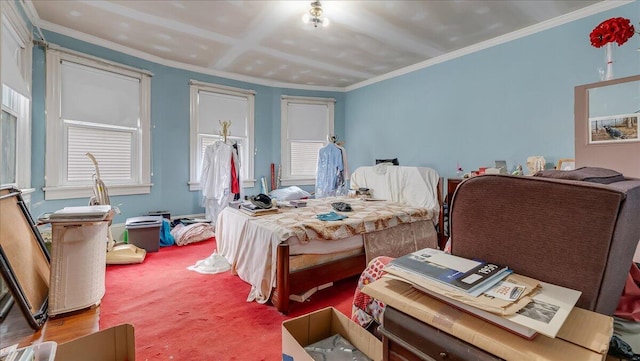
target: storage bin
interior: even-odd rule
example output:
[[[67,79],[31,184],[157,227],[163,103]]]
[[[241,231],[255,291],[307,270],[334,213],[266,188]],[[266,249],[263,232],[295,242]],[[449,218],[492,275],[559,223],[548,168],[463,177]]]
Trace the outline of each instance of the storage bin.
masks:
[[[167,210],[159,210],[157,211],[150,211],[146,214],[149,216],[161,216],[166,219],[171,220],[170,212]]]
[[[143,216],[139,217],[135,217],[126,219],[125,227],[127,231],[127,239],[129,243],[144,249],[148,252],[157,252],[160,244],[160,231],[162,224],[163,216]]]
[[[48,315],[52,316],[91,307],[99,304],[105,292],[106,246],[107,248],[108,221],[93,222],[70,221],[66,222],[52,222],[52,239]]]

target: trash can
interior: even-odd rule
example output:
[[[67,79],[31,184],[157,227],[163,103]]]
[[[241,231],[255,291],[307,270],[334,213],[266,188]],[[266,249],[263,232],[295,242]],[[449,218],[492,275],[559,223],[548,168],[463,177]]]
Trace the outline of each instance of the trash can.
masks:
[[[127,231],[127,239],[129,243],[144,249],[148,252],[157,252],[160,244],[160,233],[163,216],[142,216],[140,217],[135,217],[126,219],[125,227]]]

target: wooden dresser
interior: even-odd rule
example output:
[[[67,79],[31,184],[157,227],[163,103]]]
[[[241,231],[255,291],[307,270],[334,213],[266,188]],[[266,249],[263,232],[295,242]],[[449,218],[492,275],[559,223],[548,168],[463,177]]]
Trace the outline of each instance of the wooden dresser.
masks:
[[[383,337],[383,361],[411,361],[434,360],[461,361],[469,360],[478,361],[500,361],[501,359],[461,340],[393,308],[388,306],[385,310],[383,326],[378,329]]]

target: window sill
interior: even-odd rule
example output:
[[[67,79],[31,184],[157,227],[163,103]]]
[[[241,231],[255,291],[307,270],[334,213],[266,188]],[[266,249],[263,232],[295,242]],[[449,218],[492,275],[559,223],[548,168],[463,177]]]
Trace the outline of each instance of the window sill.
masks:
[[[45,195],[45,200],[53,200],[79,198],[89,198],[94,196],[93,190],[91,186],[65,186],[63,187],[47,187],[43,188]],[[137,184],[135,185],[111,185],[107,187],[108,189],[109,196],[131,195],[144,194],[149,194],[153,184]]]

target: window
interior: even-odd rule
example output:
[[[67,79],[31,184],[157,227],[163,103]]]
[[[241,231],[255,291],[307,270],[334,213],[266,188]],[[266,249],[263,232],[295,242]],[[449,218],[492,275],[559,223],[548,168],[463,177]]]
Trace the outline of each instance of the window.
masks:
[[[240,175],[243,187],[253,187],[255,183],[254,172],[254,101],[255,95],[254,91],[200,82],[193,80],[190,83],[191,117],[190,122],[190,190],[199,190],[202,159],[207,146],[223,139],[221,133],[222,127],[221,122],[226,121],[230,122],[229,132],[226,140],[231,143],[237,143],[240,160]]]
[[[47,90],[46,99],[47,119],[46,176],[45,199],[61,199],[92,196],[92,176],[95,172],[94,165],[86,155],[89,151],[97,160],[101,178],[109,188],[110,195],[145,194],[150,192],[150,121],[149,116],[150,94],[150,73],[67,50],[47,50]]]
[[[2,100],[0,114],[0,185],[13,185],[23,191],[25,201],[29,203],[29,197],[25,195],[31,192],[31,123],[30,104],[32,39],[30,30],[19,13],[15,3],[2,1],[2,15],[1,45],[2,61]]]
[[[318,152],[327,142],[334,130],[334,108],[335,100],[328,98],[315,98],[283,96],[281,102],[281,161],[282,165],[281,184],[285,186],[292,185],[315,185],[317,166]]]

